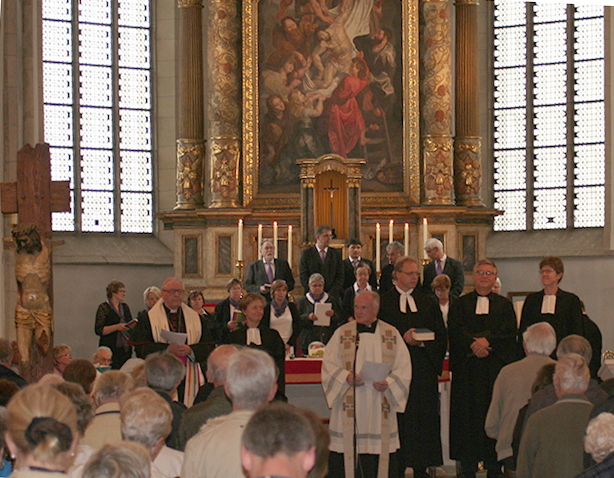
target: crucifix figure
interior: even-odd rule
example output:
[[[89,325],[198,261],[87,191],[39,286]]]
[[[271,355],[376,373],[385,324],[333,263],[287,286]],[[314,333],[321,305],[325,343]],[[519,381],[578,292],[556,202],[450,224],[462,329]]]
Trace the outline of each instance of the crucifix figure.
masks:
[[[333,182],[331,178],[330,182],[330,186],[325,188],[324,189],[324,190],[329,192],[330,196],[330,225],[332,229],[333,238],[337,236],[336,235],[334,229],[333,219],[334,203],[333,198],[334,200],[334,193],[340,188],[333,187]]]
[[[13,231],[14,242],[16,247],[16,276],[18,287],[18,298],[15,313],[15,319],[18,346],[21,358],[20,371],[29,383],[35,381],[53,369],[53,358],[49,351],[53,346],[53,308],[51,257],[51,211],[70,211],[70,186],[68,181],[51,182],[49,145],[45,144],[38,144],[35,149],[28,145],[24,146],[18,153],[17,162],[17,182],[4,182],[0,184],[2,214],[18,214],[19,220]]]

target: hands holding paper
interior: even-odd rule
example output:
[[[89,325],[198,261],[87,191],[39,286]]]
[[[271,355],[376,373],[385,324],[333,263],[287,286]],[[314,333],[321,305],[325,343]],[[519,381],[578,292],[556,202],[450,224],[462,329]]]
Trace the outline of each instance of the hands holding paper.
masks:
[[[354,381],[357,387],[363,386],[364,384],[359,375],[355,375],[357,376],[355,378],[353,373],[349,373],[347,377],[347,382],[352,386],[354,385]]]
[[[191,347],[188,345],[182,345],[171,343],[168,347],[168,352],[172,353],[177,356],[189,356],[192,351]]]

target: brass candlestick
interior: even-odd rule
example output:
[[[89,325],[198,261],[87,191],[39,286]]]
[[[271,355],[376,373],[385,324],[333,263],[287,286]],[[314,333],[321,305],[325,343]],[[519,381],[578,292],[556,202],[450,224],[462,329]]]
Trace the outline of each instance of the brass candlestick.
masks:
[[[242,270],[244,266],[244,261],[242,260],[237,260],[236,264],[235,265],[238,270],[238,277],[239,281],[243,282]]]

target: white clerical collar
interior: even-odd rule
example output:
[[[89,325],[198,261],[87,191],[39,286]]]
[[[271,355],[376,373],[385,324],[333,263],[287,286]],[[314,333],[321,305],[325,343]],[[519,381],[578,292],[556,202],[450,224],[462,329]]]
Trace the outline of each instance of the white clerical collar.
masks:
[[[406,292],[401,289],[395,284],[396,291],[400,293],[399,305],[401,313],[407,313],[407,303],[409,302],[410,311],[414,313],[418,311],[415,301],[412,295],[411,295],[414,290],[415,289],[411,289]]]
[[[476,305],[475,314],[478,315],[488,315],[489,313],[489,300],[487,296],[482,296],[478,295]]]
[[[556,309],[556,300],[557,296],[555,295],[544,295],[542,303],[541,312],[543,314],[554,314]]]
[[[253,344],[258,345],[262,345],[260,330],[259,328],[247,328],[246,346],[247,345]]]
[[[358,282],[355,282],[353,285],[354,290],[356,294],[357,294],[363,291],[372,291],[372,288],[370,284],[368,282],[367,284],[365,288],[366,289],[360,289],[358,285]]]

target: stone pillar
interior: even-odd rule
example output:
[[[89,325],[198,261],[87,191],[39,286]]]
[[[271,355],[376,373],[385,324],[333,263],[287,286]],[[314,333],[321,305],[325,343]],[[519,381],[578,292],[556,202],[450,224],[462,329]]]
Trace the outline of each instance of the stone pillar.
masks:
[[[177,0],[179,9],[178,64],[179,85],[178,90],[179,99],[178,122],[178,138],[176,142],[177,168],[177,203],[174,209],[194,209],[203,207],[203,176],[205,160],[204,129],[204,108],[202,28],[202,0]]]
[[[482,168],[481,161],[481,142],[479,122],[479,89],[477,17],[478,0],[456,0],[456,80],[455,85],[456,109],[455,118],[456,136],[454,144],[454,164],[456,199],[458,206],[484,207],[481,197]]]
[[[421,99],[422,143],[423,149],[422,168],[423,174],[422,205],[453,205],[453,139],[451,130],[453,109],[452,96],[452,33],[449,2],[445,0],[421,1],[421,26],[420,39],[421,61]]]
[[[208,82],[208,102],[209,122],[208,139],[209,149],[210,207],[221,208],[241,207],[240,192],[241,114],[239,77],[240,73],[240,35],[241,29],[239,4],[237,0],[209,0],[209,14],[207,58],[209,75]]]

